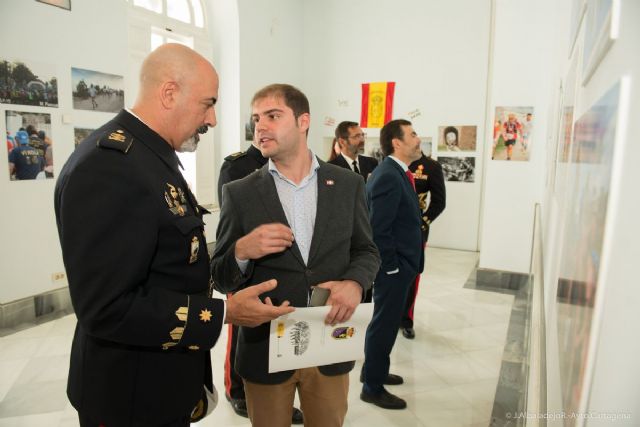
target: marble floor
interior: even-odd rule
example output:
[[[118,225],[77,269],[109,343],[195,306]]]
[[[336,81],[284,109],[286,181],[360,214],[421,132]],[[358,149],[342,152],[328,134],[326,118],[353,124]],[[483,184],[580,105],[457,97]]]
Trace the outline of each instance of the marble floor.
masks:
[[[407,399],[408,409],[399,411],[384,410],[360,401],[359,361],[350,376],[349,409],[345,425],[353,427],[402,426],[456,426],[485,427],[490,424],[514,295],[464,288],[464,284],[477,263],[478,253],[430,248],[426,251],[426,265],[416,306],[416,340],[408,340],[399,335],[391,357],[391,371],[404,377],[405,385],[387,387],[391,392]],[[65,393],[69,351],[76,317],[71,315],[0,338],[0,427],[78,427],[76,412],[68,402]],[[203,427],[250,426],[248,420],[237,416],[223,398],[214,413],[196,425]],[[223,389],[223,366],[225,335],[222,335],[213,351],[214,380],[219,391]]]

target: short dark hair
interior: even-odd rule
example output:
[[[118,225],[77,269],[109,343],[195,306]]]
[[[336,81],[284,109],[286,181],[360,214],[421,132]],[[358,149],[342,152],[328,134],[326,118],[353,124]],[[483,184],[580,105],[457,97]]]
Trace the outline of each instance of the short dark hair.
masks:
[[[271,84],[259,90],[252,98],[251,105],[253,105],[257,100],[269,97],[278,97],[283,99],[287,107],[291,108],[296,119],[306,113],[310,113],[309,103],[307,97],[298,89],[292,85],[284,84]]]
[[[380,132],[380,144],[381,150],[384,156],[388,156],[393,154],[394,152],[392,141],[394,138],[403,139],[404,137],[404,132],[401,126],[409,126],[413,124],[409,121],[404,119],[397,119],[390,121],[384,125]]]
[[[26,129],[27,133],[30,135],[36,134],[36,136],[38,132],[34,125],[28,125]]]
[[[455,134],[456,139],[456,143],[460,142],[459,141],[459,133],[456,127],[450,126],[449,126],[444,129],[443,135],[446,142],[446,135],[451,132]]]
[[[338,140],[340,138],[345,139],[345,140],[349,138],[349,129],[360,125],[356,122],[350,121],[343,121],[336,127],[335,132],[335,136]]]

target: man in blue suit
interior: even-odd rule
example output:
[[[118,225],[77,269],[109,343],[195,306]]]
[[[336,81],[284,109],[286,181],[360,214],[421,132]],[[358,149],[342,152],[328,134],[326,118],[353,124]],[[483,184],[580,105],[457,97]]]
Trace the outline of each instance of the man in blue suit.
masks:
[[[363,387],[361,395],[362,400],[386,409],[405,409],[407,404],[404,400],[388,392],[383,386],[402,384],[403,378],[389,373],[390,356],[401,321],[408,292],[416,277],[423,270],[423,257],[420,208],[415,188],[408,165],[421,157],[420,141],[409,120],[392,120],[381,129],[380,138],[381,149],[386,158],[372,173],[366,185],[367,200],[374,241],[379,250],[382,262],[374,283],[374,314],[366,333],[365,350],[365,361],[362,374]]]

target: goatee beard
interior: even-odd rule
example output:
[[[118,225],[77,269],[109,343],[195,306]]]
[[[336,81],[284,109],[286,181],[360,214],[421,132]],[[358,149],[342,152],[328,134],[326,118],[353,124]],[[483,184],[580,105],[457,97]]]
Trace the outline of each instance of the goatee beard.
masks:
[[[195,152],[197,148],[199,138],[195,135],[194,135],[183,142],[180,147],[178,151],[181,152]]]

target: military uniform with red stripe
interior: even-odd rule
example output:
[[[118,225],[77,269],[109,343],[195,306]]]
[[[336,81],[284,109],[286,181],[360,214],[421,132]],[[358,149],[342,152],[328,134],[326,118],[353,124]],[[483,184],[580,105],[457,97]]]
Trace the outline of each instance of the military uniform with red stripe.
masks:
[[[444,178],[441,165],[435,160],[423,154],[422,157],[410,164],[409,169],[413,174],[420,207],[422,214],[422,223],[423,243],[426,247],[431,223],[442,213],[446,205],[446,192]],[[406,306],[401,325],[402,332],[405,337],[411,339],[415,337],[415,332],[413,328],[414,320],[414,307],[419,285],[420,275],[418,275],[413,286],[409,291]]]

